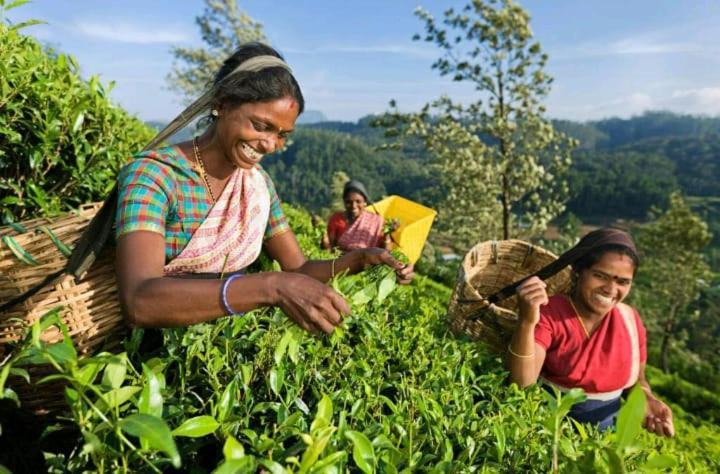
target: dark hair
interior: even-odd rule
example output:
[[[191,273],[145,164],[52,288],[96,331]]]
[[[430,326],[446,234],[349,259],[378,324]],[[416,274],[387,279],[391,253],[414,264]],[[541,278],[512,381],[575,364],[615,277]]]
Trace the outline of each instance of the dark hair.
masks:
[[[214,84],[217,88],[213,100],[215,106],[225,105],[235,107],[246,103],[259,102],[266,102],[290,96],[299,104],[299,114],[303,112],[305,103],[299,84],[289,71],[281,67],[269,67],[257,72],[244,74],[240,73],[224,79],[243,62],[257,56],[268,55],[283,59],[281,55],[270,46],[257,42],[250,42],[242,45],[229,57],[225,61],[214,77]]]
[[[574,263],[572,265],[573,270],[578,273],[591,267],[597,263],[601,259],[604,254],[609,252],[616,253],[630,257],[633,262],[634,267],[634,271],[636,271],[640,263],[638,255],[632,250],[624,245],[612,244],[609,244],[600,246],[592,250],[580,258]]]
[[[367,190],[362,182],[355,180],[351,180],[345,183],[342,196],[344,201],[346,199],[348,194],[352,192],[358,193],[363,196],[366,202],[369,203],[369,196]]]

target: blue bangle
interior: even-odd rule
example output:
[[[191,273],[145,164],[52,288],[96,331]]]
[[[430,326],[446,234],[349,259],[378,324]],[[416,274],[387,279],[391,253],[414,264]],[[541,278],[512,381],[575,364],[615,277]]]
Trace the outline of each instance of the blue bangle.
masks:
[[[234,274],[224,280],[221,290],[221,302],[224,309],[227,315],[237,316],[241,316],[245,314],[244,312],[235,312],[230,306],[228,301],[227,294],[228,288],[231,282],[243,276],[242,274]]]

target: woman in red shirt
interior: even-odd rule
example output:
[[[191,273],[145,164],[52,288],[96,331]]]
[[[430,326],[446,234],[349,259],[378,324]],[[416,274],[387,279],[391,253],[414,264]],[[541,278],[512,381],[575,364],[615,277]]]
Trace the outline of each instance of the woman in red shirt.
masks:
[[[639,263],[634,244],[628,234],[609,229],[601,229],[595,233],[606,232],[618,236],[615,243],[602,245],[592,249],[573,263],[573,287],[569,294],[548,297],[545,283],[537,277],[531,277],[520,285],[517,290],[519,304],[519,325],[509,346],[509,365],[512,381],[523,387],[533,384],[540,378],[544,384],[564,390],[580,387],[586,392],[587,400],[574,406],[569,415],[579,421],[597,424],[601,430],[614,426],[623,391],[639,383],[648,398],[644,427],[657,435],[674,436],[674,429],[671,410],[666,404],[654,397],[644,374],[646,359],[646,332],[638,313],[623,302],[630,291],[634,275]]]
[[[338,248],[344,252],[358,249],[374,247],[390,248],[389,234],[384,234],[383,230],[384,222],[383,217],[365,210],[369,199],[365,186],[359,181],[351,180],[344,185],[343,198],[345,210],[334,213],[329,219],[326,235],[323,240],[323,247],[327,249]]]

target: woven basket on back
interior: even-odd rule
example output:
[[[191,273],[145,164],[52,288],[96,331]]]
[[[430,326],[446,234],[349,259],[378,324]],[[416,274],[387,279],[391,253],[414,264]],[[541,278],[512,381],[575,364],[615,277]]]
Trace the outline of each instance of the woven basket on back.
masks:
[[[495,304],[489,302],[487,298],[507,286],[532,274],[558,258],[554,254],[539,247],[520,240],[506,240],[480,242],[466,254],[459,271],[456,285],[451,298],[447,316],[451,330],[457,334],[466,334],[473,339],[483,341],[496,351],[501,353],[505,351],[517,323],[517,297],[513,296]],[[565,292],[570,284],[570,269],[566,268],[546,280],[548,295]]]
[[[52,309],[61,308],[59,315],[67,326],[78,354],[88,354],[103,345],[110,347],[117,345],[126,332],[118,300],[114,264],[114,250],[108,247],[77,283],[72,275],[64,275],[24,302],[0,314],[0,360],[6,356],[12,344],[22,338],[28,326]],[[47,276],[65,267],[69,252],[99,208],[99,203],[86,206],[77,211],[55,219],[36,219],[13,226],[0,228],[0,305],[39,283]],[[61,386],[57,384],[29,385],[19,378],[11,378],[8,382],[18,393],[24,407],[37,411],[49,411],[62,407],[64,400]],[[56,328],[52,327],[43,333],[42,340],[51,343],[62,340],[62,336]],[[49,372],[48,368],[35,367],[30,371],[33,381]]]

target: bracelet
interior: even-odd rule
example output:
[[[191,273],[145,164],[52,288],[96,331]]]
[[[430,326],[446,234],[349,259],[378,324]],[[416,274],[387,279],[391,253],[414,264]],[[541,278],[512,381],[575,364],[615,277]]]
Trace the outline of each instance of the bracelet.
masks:
[[[533,358],[535,354],[523,355],[515,353],[511,348],[511,344],[513,343],[509,343],[508,346],[508,350],[510,354],[518,358],[522,358],[524,359],[529,358]]]
[[[244,312],[235,312],[230,306],[228,301],[227,294],[228,288],[231,282],[243,276],[242,274],[234,274],[224,280],[221,289],[221,302],[224,309],[227,315],[237,316],[241,316],[245,314]]]
[[[337,259],[338,258],[334,258],[331,262],[331,280],[335,278],[335,263]]]

